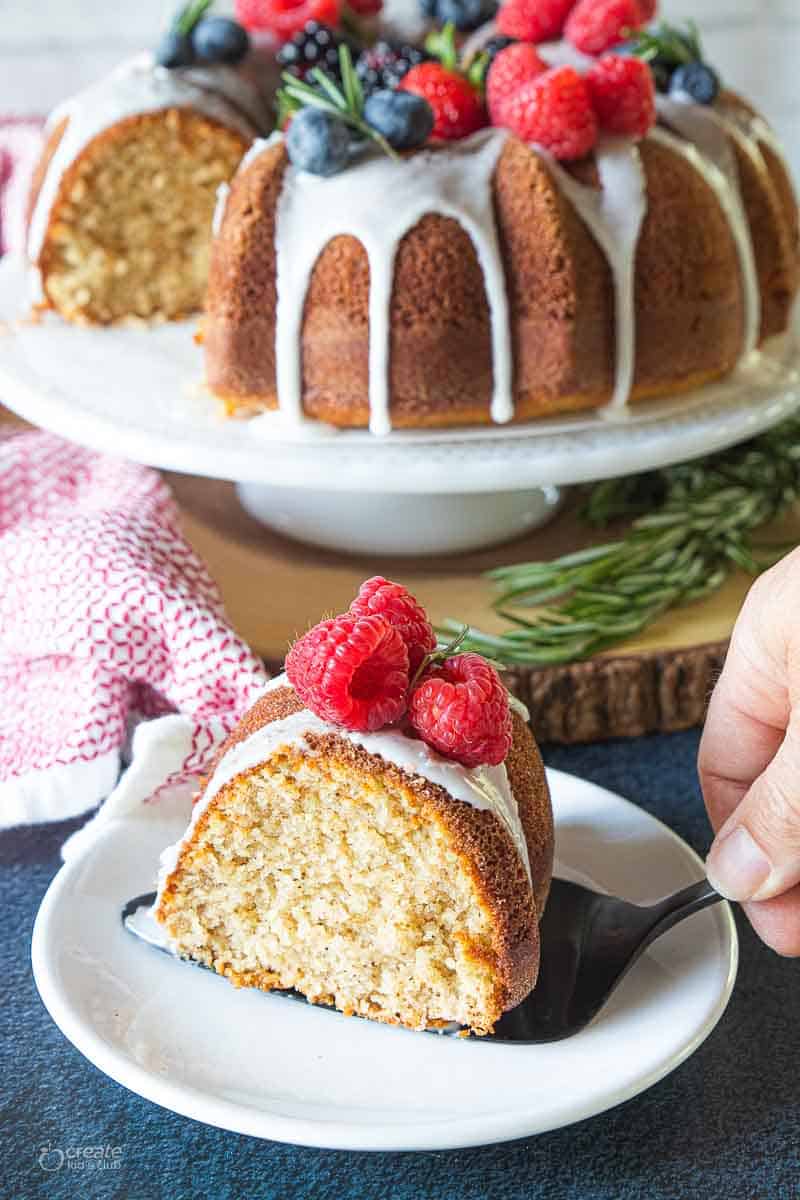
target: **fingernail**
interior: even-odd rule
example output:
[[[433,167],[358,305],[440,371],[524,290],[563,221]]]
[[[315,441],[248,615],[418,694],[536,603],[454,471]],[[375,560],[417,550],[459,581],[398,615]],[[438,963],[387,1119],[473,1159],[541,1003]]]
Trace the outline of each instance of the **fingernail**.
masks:
[[[752,898],[770,875],[772,865],[744,826],[738,826],[713,844],[706,862],[707,879],[719,893],[729,900],[743,901]]]

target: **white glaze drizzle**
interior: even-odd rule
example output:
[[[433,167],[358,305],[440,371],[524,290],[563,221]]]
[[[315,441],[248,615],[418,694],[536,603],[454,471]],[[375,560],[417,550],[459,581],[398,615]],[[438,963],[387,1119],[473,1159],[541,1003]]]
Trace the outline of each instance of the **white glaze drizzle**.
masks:
[[[58,106],[49,117],[46,129],[51,130],[66,119],[67,125],[47,169],[32,215],[28,238],[28,254],[31,261],[36,262],[45,238],[50,213],[58,195],[63,175],[90,141],[109,127],[129,117],[172,107],[187,107],[202,113],[250,139],[270,124],[269,107],[266,100],[244,74],[226,66],[169,70],[155,65],[152,54],[144,53],[119,64],[110,74]]]
[[[491,417],[501,424],[513,418],[512,361],[508,304],[504,270],[493,209],[492,176],[507,133],[491,128],[444,149],[424,151],[398,162],[375,152],[337,176],[322,179],[287,165],[277,209],[276,224],[277,283],[276,342],[277,386],[280,407],[296,422],[303,420],[301,341],[304,304],[313,268],[323,248],[335,236],[350,235],[358,239],[366,251],[370,269],[369,322],[369,379],[370,431],[382,436],[391,430],[389,374],[390,312],[396,253],[400,241],[426,214],[435,213],[455,219],[470,237],[483,273],[491,324],[493,377]]]
[[[704,153],[690,140],[680,137],[661,127],[657,127],[649,134],[652,139],[684,158],[698,173],[713,191],[728,221],[740,261],[745,313],[742,357],[749,355],[758,345],[761,319],[761,297],[750,228],[739,191],[738,182],[733,183],[723,167],[713,160],[708,152]]]
[[[369,326],[369,396],[371,433],[382,435],[391,430],[389,377],[390,309],[396,251],[401,238],[428,212],[454,217],[471,237],[483,272],[491,319],[493,363],[492,420],[501,424],[514,418],[513,373],[506,288],[492,204],[491,182],[505,132],[493,128],[437,153],[426,151],[397,163],[374,155],[341,175],[323,180],[287,166],[276,216],[277,283],[276,354],[279,407],[285,419],[295,426],[303,425],[301,340],[305,298],[315,263],[329,239],[346,233],[358,239],[367,251],[370,269]],[[647,209],[647,183],[637,145],[631,139],[601,136],[595,151],[601,188],[582,185],[542,147],[533,147],[549,165],[553,175],[606,256],[614,281],[616,353],[614,391],[601,415],[617,418],[625,414],[634,385],[636,350],[635,268],[637,249]],[[757,346],[760,324],[760,294],[749,225],[741,198],[735,159],[724,133],[750,140],[750,156],[760,155],[759,139],[783,157],[772,131],[759,117],[744,118],[669,97],[657,97],[659,112],[691,145],[656,128],[648,136],[685,158],[713,189],[731,227],[741,266],[746,311],[743,357]],[[594,61],[563,40],[536,47],[550,67],[569,65],[584,74]],[[282,135],[274,134],[269,140],[256,142],[243,160],[240,171]],[[467,43],[474,54],[493,30],[491,24],[477,31]],[[221,198],[215,220],[221,224],[226,200]]]
[[[696,151],[688,160],[713,188],[729,222],[739,256],[745,309],[745,320],[742,355],[747,356],[757,347],[761,324],[761,295],[750,226],[742,198],[738,166],[728,137],[733,138],[744,153],[753,160],[757,169],[766,173],[766,165],[756,143],[735,122],[713,107],[695,104],[688,98],[658,96],[657,105],[660,119],[677,132]],[[656,129],[656,135],[665,131]]]
[[[189,824],[182,838],[163,852],[160,861],[156,909],[169,876],[176,866],[181,850],[191,839],[196,825],[211,802],[231,780],[267,761],[276,750],[289,746],[301,747],[310,754],[314,754],[306,741],[308,733],[320,736],[332,734],[345,739],[398,768],[408,775],[421,777],[441,787],[455,800],[461,801],[478,810],[492,812],[508,832],[532,884],[532,878],[527,846],[516,801],[511,790],[505,765],[468,768],[443,757],[421,740],[409,737],[398,730],[388,729],[371,734],[350,731],[321,720],[308,710],[303,711],[263,726],[226,752],[193,810]],[[267,691],[289,686],[285,675],[280,675],[268,682]],[[524,706],[516,702],[526,713]]]
[[[540,57],[551,67],[571,66],[581,74],[585,74],[597,60],[581,52],[567,40],[564,39],[538,45],[536,49]]]
[[[631,139],[602,136],[598,142],[595,152],[601,189],[580,183],[543,148],[536,148],[546,161],[558,184],[594,237],[607,259],[614,283],[616,356],[614,389],[611,400],[604,411],[606,415],[616,415],[625,410],[632,390],[635,369],[636,331],[634,292],[636,254],[642,227],[647,210],[646,180],[638,148]]]

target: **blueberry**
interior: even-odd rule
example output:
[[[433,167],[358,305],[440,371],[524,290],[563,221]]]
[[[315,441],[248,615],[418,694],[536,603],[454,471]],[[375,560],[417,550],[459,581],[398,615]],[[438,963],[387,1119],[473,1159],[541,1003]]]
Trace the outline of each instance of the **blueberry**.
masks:
[[[200,20],[194,28],[191,35],[193,49],[198,61],[209,63],[222,63],[235,64],[242,60],[249,51],[250,41],[247,31],[234,20],[220,16],[212,16]]]
[[[679,66],[672,75],[670,83],[670,92],[687,94],[696,104],[711,105],[716,98],[720,89],[720,79],[714,70],[704,62],[696,61]]]
[[[292,162],[298,168],[316,175],[330,176],[343,169],[348,163],[352,136],[347,126],[339,119],[317,108],[309,107],[299,111],[292,119],[286,139],[287,151]]]
[[[194,62],[194,57],[192,43],[190,37],[175,31],[170,31],[164,34],[155,52],[155,60],[158,65],[168,68],[175,68],[189,66]]]
[[[471,32],[493,17],[496,11],[497,5],[489,0],[437,0],[436,7],[436,19],[442,25],[450,23],[460,32]]]
[[[371,93],[364,106],[364,117],[368,124],[385,138],[395,149],[411,149],[422,145],[431,134],[434,123],[434,115],[430,105],[424,98],[409,92],[384,89]]]

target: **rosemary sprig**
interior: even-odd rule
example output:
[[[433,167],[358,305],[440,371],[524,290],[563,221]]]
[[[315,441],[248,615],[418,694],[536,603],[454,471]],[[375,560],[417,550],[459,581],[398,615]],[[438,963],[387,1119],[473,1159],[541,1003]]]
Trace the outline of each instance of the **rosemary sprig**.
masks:
[[[214,0],[189,0],[177,13],[171,26],[174,32],[185,36],[189,35],[200,20],[211,6]]]
[[[640,633],[671,608],[712,594],[736,568],[755,576],[787,551],[787,545],[759,545],[751,539],[753,531],[781,514],[800,497],[800,418],[794,418],[738,447],[692,462],[626,479],[609,481],[592,487],[581,516],[596,528],[623,517],[634,518],[628,532],[620,539],[569,554],[550,562],[530,562],[496,569],[487,574],[500,592],[493,605],[512,628],[496,636],[470,627],[464,647],[482,652],[507,665],[549,665],[581,660]],[[443,635],[460,629],[462,624],[448,620],[440,627]],[[515,609],[537,609],[527,618]]]
[[[342,121],[363,137],[373,141],[391,158],[398,159],[399,155],[380,133],[366,122],[363,115],[365,100],[362,85],[354,66],[349,45],[341,44],[338,51],[341,77],[341,85],[319,67],[312,68],[307,79],[301,80],[287,72],[282,75],[283,85],[277,95],[278,104],[277,119],[278,127],[282,128],[287,118],[304,107],[311,106],[326,112]]]
[[[655,26],[632,32],[629,41],[633,53],[648,62],[656,61],[674,68],[687,63],[703,60],[703,54],[698,27],[694,21],[688,21],[684,29],[664,21]]]

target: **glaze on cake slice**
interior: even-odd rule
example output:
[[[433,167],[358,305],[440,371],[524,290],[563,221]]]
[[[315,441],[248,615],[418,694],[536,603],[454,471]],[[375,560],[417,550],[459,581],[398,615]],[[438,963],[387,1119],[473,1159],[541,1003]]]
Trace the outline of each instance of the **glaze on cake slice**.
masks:
[[[545,773],[522,706],[510,700],[493,667],[479,657],[437,650],[426,616],[406,590],[379,577],[366,582],[349,612],[316,626],[294,644],[287,659],[287,675],[275,679],[222,747],[182,840],[163,854],[154,914],[175,954],[203,963],[239,986],[298,990],[311,1001],[418,1030],[455,1022],[476,1033],[488,1033],[502,1013],[520,1003],[536,984],[539,958],[538,924],[548,897],[553,863],[553,822]]]

